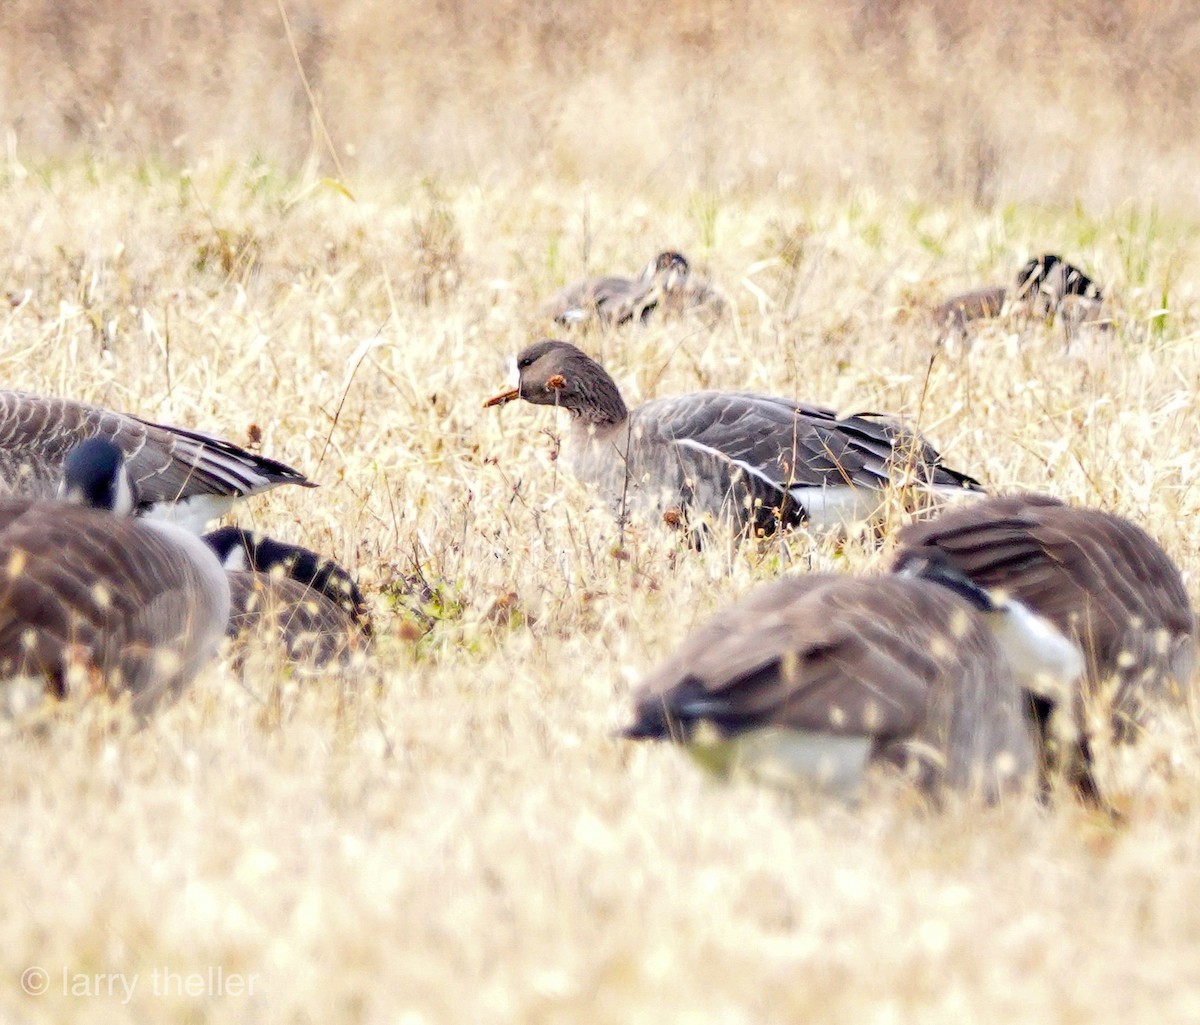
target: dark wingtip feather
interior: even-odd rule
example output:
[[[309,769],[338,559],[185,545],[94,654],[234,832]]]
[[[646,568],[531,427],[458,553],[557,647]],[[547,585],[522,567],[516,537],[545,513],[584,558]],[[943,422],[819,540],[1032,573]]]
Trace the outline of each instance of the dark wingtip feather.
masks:
[[[241,467],[227,465],[220,467],[227,479],[227,483],[233,485],[240,493],[250,493],[263,487],[243,478],[245,470],[263,478],[268,487],[286,483],[302,487],[319,486],[298,470],[280,461],[247,450],[225,439],[202,432],[170,425],[166,425],[130,415],[130,418],[152,428],[163,431],[196,444],[218,456],[226,457]],[[193,468],[198,471],[204,468],[198,465]]]

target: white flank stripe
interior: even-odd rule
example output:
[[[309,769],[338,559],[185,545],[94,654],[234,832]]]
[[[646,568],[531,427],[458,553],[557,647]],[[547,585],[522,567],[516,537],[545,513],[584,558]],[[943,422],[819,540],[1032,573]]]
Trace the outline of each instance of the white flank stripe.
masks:
[[[881,500],[881,493],[873,488],[844,485],[827,485],[823,486],[798,486],[791,489],[792,497],[807,511],[809,527],[819,530],[847,528],[854,524],[872,519],[879,508]]]

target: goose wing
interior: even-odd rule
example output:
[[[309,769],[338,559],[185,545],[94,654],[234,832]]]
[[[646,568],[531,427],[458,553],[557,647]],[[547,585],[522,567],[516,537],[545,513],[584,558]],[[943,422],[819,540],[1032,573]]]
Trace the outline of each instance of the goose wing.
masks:
[[[170,501],[202,494],[239,497],[257,494],[283,483],[312,487],[316,486],[299,472],[281,462],[249,452],[235,444],[202,432],[157,424],[134,417],[128,417],[145,430],[137,449],[127,453],[131,473],[144,502]],[[139,432],[135,429],[130,432],[135,438]]]
[[[725,460],[779,495],[798,487],[846,486],[879,489],[888,483],[900,466],[911,466],[918,480],[933,484],[970,486],[978,483],[941,465],[939,454],[915,432],[890,419],[870,414],[839,417],[831,410],[794,401],[746,393],[700,392],[649,403],[638,410],[639,420],[653,422],[657,433],[676,447],[679,459],[688,459],[686,452],[701,453],[709,459]]]
[[[565,288],[547,304],[547,311],[557,323],[567,324],[578,323],[597,317],[607,323],[624,323],[636,314],[640,315],[639,300],[648,295],[652,287],[650,282],[641,278],[614,276],[603,276],[586,279]]]
[[[1001,589],[1052,621],[1063,633],[1074,634],[1099,667],[1116,668],[1133,639],[1147,656],[1160,646],[1153,634],[1165,630],[1170,638],[1187,640],[1189,650],[1194,623],[1190,600],[1178,570],[1160,546],[1136,524],[1098,510],[1069,507],[1046,495],[1019,495],[985,499],[942,514],[932,521],[908,525],[900,532],[897,564],[934,550],[981,586]]]
[[[166,426],[86,404],[10,391],[0,393],[0,475],[9,492],[35,497],[53,497],[61,480],[61,467],[67,453],[82,440],[98,435],[112,439],[122,450],[144,506],[201,496],[232,498],[255,494],[283,483],[313,486],[301,473],[279,462],[251,453],[227,441],[200,432]]]
[[[1000,315],[1006,301],[1008,290],[1005,286],[990,286],[954,295],[935,308],[934,319],[940,325],[961,328],[968,322],[979,319],[992,318]]]
[[[688,736],[695,723],[709,721],[728,734],[769,725],[842,735],[895,736],[913,732],[924,714],[928,657],[872,630],[855,606],[859,595],[844,592],[846,578],[817,575],[782,580],[758,589],[750,598],[715,616],[637,688],[635,696],[636,720],[626,734],[641,737]]]

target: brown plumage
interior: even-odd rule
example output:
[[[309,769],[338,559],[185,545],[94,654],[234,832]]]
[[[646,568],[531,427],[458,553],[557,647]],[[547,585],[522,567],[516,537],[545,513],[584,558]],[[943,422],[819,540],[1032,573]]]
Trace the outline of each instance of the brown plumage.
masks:
[[[695,745],[701,758],[740,758],[746,747],[778,764],[840,790],[851,790],[868,760],[897,765],[924,787],[946,785],[992,796],[1029,775],[1033,767],[1033,740],[1022,697],[1007,662],[986,625],[968,601],[943,585],[922,579],[812,574],[785,578],[759,588],[742,601],[717,614],[639,685],[634,694],[635,720],[623,733],[630,738],[670,739]]]
[[[935,321],[942,327],[962,331],[970,321],[1000,316],[1005,310],[1020,311],[1045,320],[1059,314],[1070,327],[1101,319],[1103,295],[1098,285],[1078,268],[1054,254],[1047,253],[1029,260],[1017,273],[1011,286],[986,287],[955,295],[938,306],[934,312]]]
[[[172,524],[126,518],[109,512],[48,501],[0,498],[0,678],[32,675],[44,679],[50,692],[60,697],[82,692],[131,693],[134,710],[145,714],[165,698],[174,698],[215,650],[229,616],[229,590],[216,556],[197,538]]]
[[[241,662],[252,651],[280,652],[291,662],[304,667],[318,668],[348,664],[355,654],[367,650],[369,638],[363,627],[347,610],[307,584],[280,574],[249,571],[230,571],[228,575],[231,597],[231,611],[227,633],[235,641],[236,661]]]
[[[895,564],[899,568],[912,560],[933,557],[944,560],[981,587],[1000,590],[1046,618],[1078,646],[1084,657],[1086,689],[1077,699],[1101,702],[1110,712],[1115,735],[1125,738],[1143,718],[1147,707],[1160,700],[1179,701],[1190,691],[1195,649],[1193,611],[1179,572],[1162,548],[1139,526],[1101,510],[1070,507],[1048,496],[1025,494],[987,498],[946,512],[927,522],[910,524],[901,530]]]
[[[679,510],[730,523],[739,531],[770,531],[780,524],[806,522],[815,528],[837,528],[871,517],[882,502],[881,490],[899,480],[930,491],[956,493],[979,486],[972,478],[944,466],[938,453],[914,430],[893,419],[870,414],[839,417],[834,411],[792,400],[748,393],[708,391],[657,399],[629,412],[614,381],[598,363],[570,343],[547,339],[527,347],[518,355],[519,387],[487,401],[490,406],[516,399],[566,409],[573,419],[567,454],[578,477],[595,485],[618,513],[627,507],[660,515]]]
[[[291,660],[317,669],[334,663],[345,665],[356,652],[365,650],[373,632],[367,603],[351,575],[340,565],[307,548],[279,541],[259,533],[227,525],[203,536],[229,573],[232,607],[228,632],[236,641],[239,659],[253,648],[281,651]]]
[[[1006,286],[990,286],[958,294],[945,301],[934,310],[934,318],[940,326],[961,330],[970,322],[975,320],[998,317],[1003,310],[1008,292]]]

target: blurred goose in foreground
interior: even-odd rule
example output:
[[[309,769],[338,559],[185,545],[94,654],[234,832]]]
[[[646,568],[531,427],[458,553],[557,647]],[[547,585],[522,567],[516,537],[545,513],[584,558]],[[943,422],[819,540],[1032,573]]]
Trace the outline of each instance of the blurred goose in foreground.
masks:
[[[248,651],[256,639],[281,645],[290,660],[318,667],[349,661],[354,653],[366,649],[373,632],[366,601],[350,574],[340,566],[310,550],[234,527],[225,527],[203,536],[227,570],[232,599],[227,635],[236,639],[242,652]]]
[[[223,569],[212,550],[194,535],[173,523],[130,517],[138,499],[120,449],[108,439],[92,438],[78,445],[66,456],[63,501],[0,497],[0,678],[31,677],[43,679],[49,692],[59,697],[90,691],[130,692],[134,711],[146,713],[165,697],[175,698],[217,648],[229,616],[229,589]]]
[[[940,560],[979,586],[1027,607],[1051,623],[1076,651],[1081,671],[1073,675],[1072,715],[1084,729],[1079,754],[1088,761],[1088,737],[1097,738],[1095,720],[1111,724],[1111,739],[1131,740],[1159,702],[1182,703],[1190,693],[1195,656],[1194,615],[1180,573],[1165,552],[1144,530],[1123,518],[1095,509],[1071,507],[1042,494],[989,497],[902,529],[893,566],[898,569],[931,559]],[[1017,667],[1019,677],[1063,675],[1058,668],[1038,664],[1036,657]]]
[[[238,498],[259,493],[285,483],[309,487],[315,486],[297,471],[277,461],[255,455],[227,441],[203,433],[151,423],[140,418],[65,399],[50,398],[12,391],[0,391],[0,492],[34,498],[53,498],[60,487],[64,457],[78,443],[92,437],[108,438],[119,447],[127,462],[127,471],[138,496],[138,513],[173,519],[199,534],[206,523],[226,513]]]
[[[685,257],[676,251],[664,251],[656,256],[637,277],[604,276],[588,278],[566,287],[547,304],[547,312],[560,324],[574,324],[596,319],[606,324],[622,324],[632,321],[644,322],[659,303],[671,296],[679,295],[689,283],[690,267]]]
[[[621,734],[632,739],[668,739],[687,744],[697,760],[722,774],[742,770],[758,776],[807,779],[844,796],[854,792],[869,761],[897,766],[915,782],[931,790],[943,785],[991,798],[1030,779],[1034,765],[1034,742],[1024,700],[1005,658],[978,610],[998,613],[991,597],[958,579],[949,587],[935,579],[814,574],[784,578],[758,588],[741,602],[717,614],[635,689],[635,719]]]
[[[654,400],[629,412],[614,381],[600,365],[570,343],[546,339],[529,346],[518,355],[519,386],[487,401],[489,407],[517,399],[565,408],[573,416],[569,450],[576,475],[596,486],[619,513],[627,506],[656,511],[674,522],[688,513],[731,523],[739,531],[769,532],[779,526],[805,522],[818,529],[842,527],[871,517],[882,503],[881,490],[890,484],[914,484],[931,493],[958,494],[978,487],[978,481],[944,466],[938,453],[916,432],[891,419],[869,414],[840,417],[830,410],[790,400],[740,392],[705,391]]]
[[[1102,314],[1102,291],[1095,282],[1078,268],[1054,254],[1044,254],[1028,261],[1018,272],[1011,286],[991,286],[956,295],[936,308],[934,316],[939,325],[960,331],[971,321],[999,316],[1008,309],[1025,311],[1038,318],[1045,319],[1058,315],[1072,328],[1086,322],[1099,320]]]

